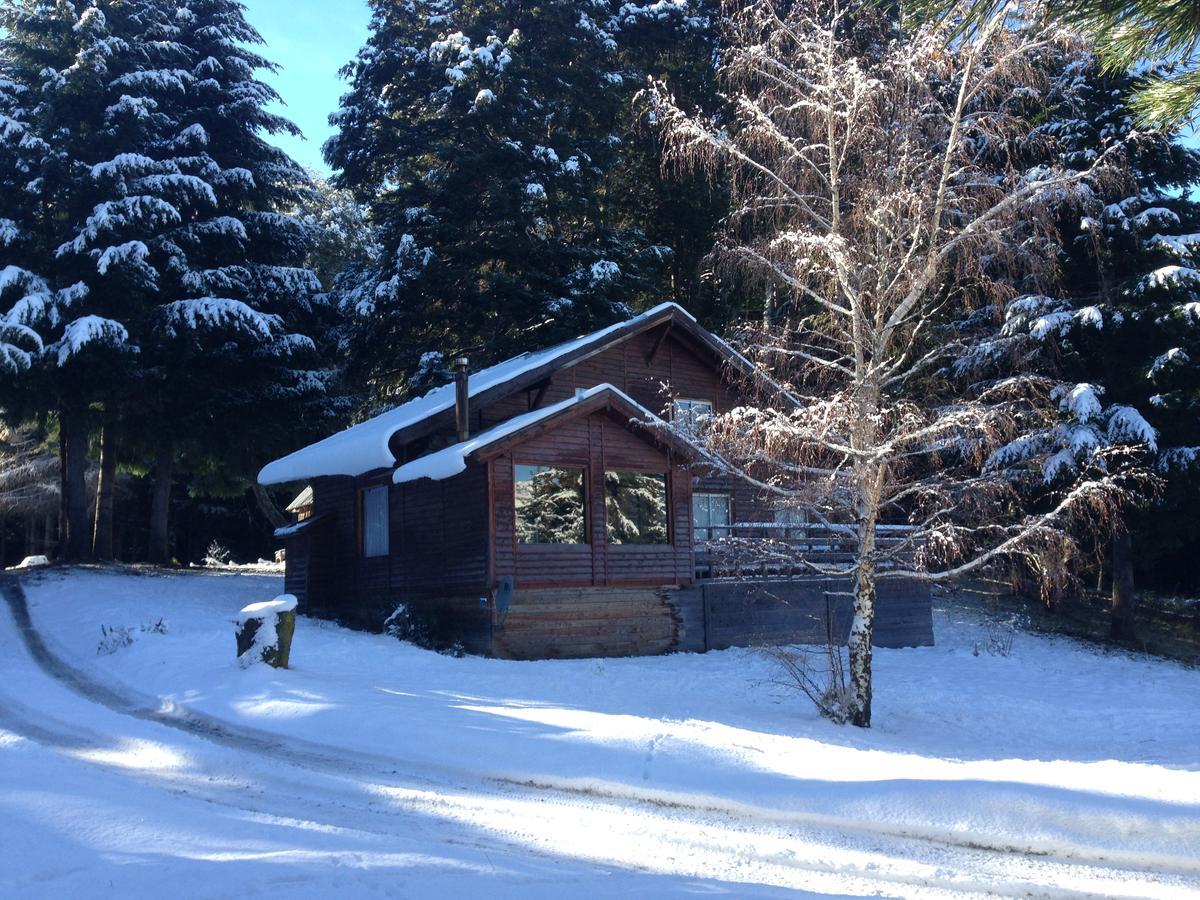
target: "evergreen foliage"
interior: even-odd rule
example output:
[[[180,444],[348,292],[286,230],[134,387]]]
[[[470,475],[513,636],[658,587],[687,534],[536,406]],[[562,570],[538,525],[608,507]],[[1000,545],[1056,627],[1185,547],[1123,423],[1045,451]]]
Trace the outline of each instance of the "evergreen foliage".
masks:
[[[632,98],[644,78],[633,61],[655,53],[664,66],[663,34],[706,30],[710,23],[681,0],[642,6],[593,0],[583,4],[560,0],[531,5],[504,0],[414,0],[373,4],[372,37],[345,71],[352,85],[333,121],[340,131],[326,146],[327,160],[341,172],[335,181],[371,205],[383,252],[381,261],[342,295],[346,310],[355,314],[352,361],[359,375],[384,389],[419,390],[427,386],[419,359],[429,351],[501,358],[608,324],[659,294],[672,249],[649,238],[641,220],[622,208],[644,192],[648,137],[643,138],[640,163],[628,152]],[[632,32],[645,39],[642,54],[625,41]]]
[[[50,399],[60,419],[67,460],[64,482],[69,532],[86,506],[70,453],[85,454],[93,409],[103,407],[107,423],[118,419],[135,458],[156,455],[168,479],[180,446],[194,471],[221,469],[223,481],[243,484],[264,457],[288,448],[320,408],[330,377],[305,332],[322,286],[305,265],[313,230],[285,212],[309,189],[305,173],[264,137],[295,128],[265,108],[276,96],[254,73],[271,65],[251,49],[261,41],[234,0],[90,0],[38,2],[7,6],[0,17],[0,161],[2,165],[0,310],[5,310],[0,357],[11,376],[3,403],[11,417],[40,411]],[[258,429],[254,444],[228,438],[252,420]],[[69,538],[68,556],[81,555],[79,533]]]
[[[1200,542],[1194,511],[1200,496],[1200,307],[1200,207],[1187,193],[1200,175],[1200,154],[1165,133],[1134,134],[1131,104],[1137,81],[1128,76],[1105,76],[1094,56],[1084,54],[1051,63],[1064,73],[1050,99],[1054,111],[1041,129],[1056,138],[1065,165],[1082,166],[1115,140],[1126,143],[1123,178],[1097,189],[1082,207],[1063,215],[1062,293],[1028,296],[1006,309],[1004,336],[1029,336],[1052,353],[1056,369],[1075,386],[1062,394],[1070,432],[1054,465],[1069,469],[1093,448],[1123,436],[1140,435],[1165,483],[1165,493],[1140,513],[1129,512],[1139,570],[1153,585],[1166,589],[1197,588],[1191,561]]]

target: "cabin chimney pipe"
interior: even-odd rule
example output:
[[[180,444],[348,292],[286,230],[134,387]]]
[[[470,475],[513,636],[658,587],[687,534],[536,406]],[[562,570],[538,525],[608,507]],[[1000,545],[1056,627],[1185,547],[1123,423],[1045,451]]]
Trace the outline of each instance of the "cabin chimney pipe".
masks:
[[[467,357],[462,356],[455,359],[455,410],[457,437],[458,442],[465,442],[469,437],[469,407],[468,370],[469,362]]]

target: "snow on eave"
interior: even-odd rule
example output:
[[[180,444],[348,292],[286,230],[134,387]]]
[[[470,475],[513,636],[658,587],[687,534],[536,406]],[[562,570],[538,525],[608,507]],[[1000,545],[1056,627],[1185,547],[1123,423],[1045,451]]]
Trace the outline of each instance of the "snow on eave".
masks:
[[[313,504],[314,496],[312,485],[307,485],[285,508],[287,512],[295,512]]]
[[[273,535],[276,539],[280,539],[294,536],[300,534],[319,523],[325,521],[328,516],[323,515],[311,516],[288,525],[280,527],[274,530]]]
[[[519,415],[461,442],[431,453],[402,465],[393,473],[393,482],[399,484],[423,479],[440,480],[452,477],[465,471],[467,458],[477,451],[602,394],[608,394],[631,406],[647,426],[666,426],[658,416],[612,384],[604,383],[588,389],[578,391],[576,395],[543,408]]]
[[[268,464],[259,473],[258,482],[265,485],[301,481],[324,476],[356,476],[380,468],[389,468],[396,463],[390,448],[390,439],[397,432],[454,407],[456,386],[451,382],[368,420],[353,426]],[[636,329],[639,324],[649,323],[667,314],[678,313],[695,324],[695,319],[687,310],[672,301],[656,306],[632,318],[543,350],[526,353],[471,374],[468,383],[468,394],[472,397],[595,343],[603,343],[604,339],[624,329]],[[712,336],[727,352],[736,355],[722,340]]]

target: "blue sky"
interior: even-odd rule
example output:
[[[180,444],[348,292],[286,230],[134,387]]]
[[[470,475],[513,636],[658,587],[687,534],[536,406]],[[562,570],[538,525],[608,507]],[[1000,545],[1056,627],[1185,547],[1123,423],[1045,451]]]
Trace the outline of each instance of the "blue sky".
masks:
[[[329,172],[321,157],[321,146],[332,132],[326,118],[335,110],[347,84],[338,77],[338,69],[353,57],[366,38],[370,16],[365,0],[244,0],[247,19],[263,36],[267,44],[262,54],[281,67],[279,73],[265,78],[282,97],[287,107],[280,111],[298,125],[304,133],[305,140],[281,137],[275,141],[302,164],[322,174]]]

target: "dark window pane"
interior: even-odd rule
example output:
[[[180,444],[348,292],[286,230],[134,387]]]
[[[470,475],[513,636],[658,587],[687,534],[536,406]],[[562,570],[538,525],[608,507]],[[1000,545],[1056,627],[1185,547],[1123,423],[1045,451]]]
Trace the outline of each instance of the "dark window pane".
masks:
[[[605,471],[607,536],[610,544],[668,544],[668,513],[666,474],[623,471]]]
[[[387,556],[389,551],[388,516],[388,488],[384,486],[367,488],[362,494],[362,521],[363,555],[367,557]]]
[[[581,468],[527,465],[514,465],[515,485],[516,530],[518,542],[528,544],[584,544],[586,531],[584,472]]]

